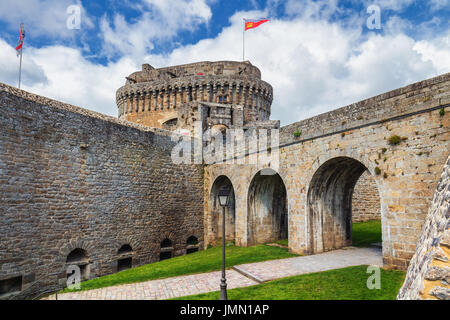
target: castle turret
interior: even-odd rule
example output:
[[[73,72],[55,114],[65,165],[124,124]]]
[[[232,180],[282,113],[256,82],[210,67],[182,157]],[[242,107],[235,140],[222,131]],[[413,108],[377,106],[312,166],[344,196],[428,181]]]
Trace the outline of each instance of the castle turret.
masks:
[[[207,126],[221,125],[228,128],[247,126],[251,123],[268,121],[270,117],[273,92],[271,85],[261,79],[261,73],[259,69],[247,62],[219,61],[221,62],[203,62],[156,69],[148,64],[144,64],[141,71],[136,72],[127,77],[126,84],[117,91],[117,102],[119,118],[156,128],[172,130],[181,129],[191,130],[194,121],[199,120],[205,121]]]

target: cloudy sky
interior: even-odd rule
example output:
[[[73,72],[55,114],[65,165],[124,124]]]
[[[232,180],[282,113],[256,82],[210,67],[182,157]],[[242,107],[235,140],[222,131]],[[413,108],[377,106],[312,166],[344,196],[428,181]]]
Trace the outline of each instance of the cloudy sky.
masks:
[[[138,70],[144,62],[157,67],[207,60],[242,60],[243,18],[268,18],[272,20],[258,28],[246,32],[246,58],[261,69],[263,78],[274,86],[274,100],[272,108],[272,119],[281,119],[283,125],[303,119],[421,80],[450,72],[450,0],[253,0],[249,1],[215,0],[126,0],[122,1],[64,0],[0,0],[0,81],[17,87],[19,60],[14,49],[18,40],[20,22],[25,23],[27,33],[24,48],[22,89],[107,114],[116,116],[115,91],[124,84],[126,75]],[[370,5],[377,5],[380,9],[381,29],[368,28],[367,21],[374,22]],[[73,14],[78,6],[80,13],[80,29],[67,28],[76,24]]]

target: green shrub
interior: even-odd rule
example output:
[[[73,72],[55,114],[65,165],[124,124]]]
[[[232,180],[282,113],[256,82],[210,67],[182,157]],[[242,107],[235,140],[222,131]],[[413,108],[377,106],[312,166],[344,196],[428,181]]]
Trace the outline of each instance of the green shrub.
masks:
[[[302,132],[298,130],[293,133],[294,137],[298,138],[299,137],[302,135]]]
[[[442,108],[440,111],[440,116],[444,116],[445,114],[445,108]]]
[[[378,167],[375,168],[375,173],[376,175],[380,175],[381,173],[381,169]]]
[[[395,135],[391,136],[388,140],[390,145],[397,145],[401,143],[402,139],[401,137],[397,135]]]
[[[382,148],[382,153],[386,153],[387,152],[387,148]]]

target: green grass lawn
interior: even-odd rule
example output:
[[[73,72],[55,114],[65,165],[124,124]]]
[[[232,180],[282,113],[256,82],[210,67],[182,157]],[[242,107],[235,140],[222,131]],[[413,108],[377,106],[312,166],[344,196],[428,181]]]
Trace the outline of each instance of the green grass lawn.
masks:
[[[221,269],[221,246],[217,246],[209,249],[183,256],[181,256],[131,269],[87,281],[81,283],[81,290],[87,290],[105,287],[122,284],[140,282],[150,280],[166,278],[182,275],[209,272]],[[226,264],[227,268],[240,264],[293,257],[297,255],[289,253],[287,248],[283,248],[264,245],[260,245],[244,248],[228,244],[226,248]],[[67,288],[64,292],[70,292]]]
[[[288,246],[288,239],[284,239],[276,241],[274,243],[285,246]]]
[[[352,236],[352,245],[358,247],[367,247],[373,244],[373,243],[382,242],[381,229],[381,221],[368,221],[366,222],[353,223]],[[288,246],[288,239],[279,240],[273,243],[279,244],[284,246]]]
[[[228,290],[228,299],[231,300],[395,300],[397,294],[405,278],[405,272],[401,271],[389,270],[381,269],[381,289],[368,290],[366,283],[371,274],[366,273],[367,266],[352,267],[290,277],[272,281],[262,284],[249,287]],[[219,291],[192,296],[178,298],[177,300],[219,300]]]
[[[220,270],[221,266],[221,246],[211,248],[189,255],[181,256],[131,269],[117,273],[83,282],[80,290],[87,290],[129,283],[133,283],[151,280],[198,273]],[[265,245],[260,245],[244,248],[228,244],[226,250],[226,258],[227,268],[241,264],[292,257],[297,255],[289,253],[287,248],[283,248]],[[381,222],[377,221],[368,221],[370,222],[357,223],[353,224],[353,246],[368,246],[373,243],[377,242],[381,242]],[[276,241],[277,244],[288,246],[288,239]],[[66,288],[65,292],[70,291]]]
[[[382,242],[381,227],[381,221],[366,221],[368,222],[353,223],[353,235],[352,233],[353,246],[358,247],[365,247],[369,246],[374,243]]]

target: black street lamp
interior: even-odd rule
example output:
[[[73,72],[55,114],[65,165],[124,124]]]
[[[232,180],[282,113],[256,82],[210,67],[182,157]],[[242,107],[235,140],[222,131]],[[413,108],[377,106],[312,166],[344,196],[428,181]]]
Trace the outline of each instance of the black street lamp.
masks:
[[[226,222],[225,215],[225,209],[228,205],[229,199],[229,189],[223,186],[219,191],[218,195],[219,203],[222,207],[222,275],[220,287],[220,300],[227,300],[227,288],[225,272],[225,242],[226,238],[225,227]]]

